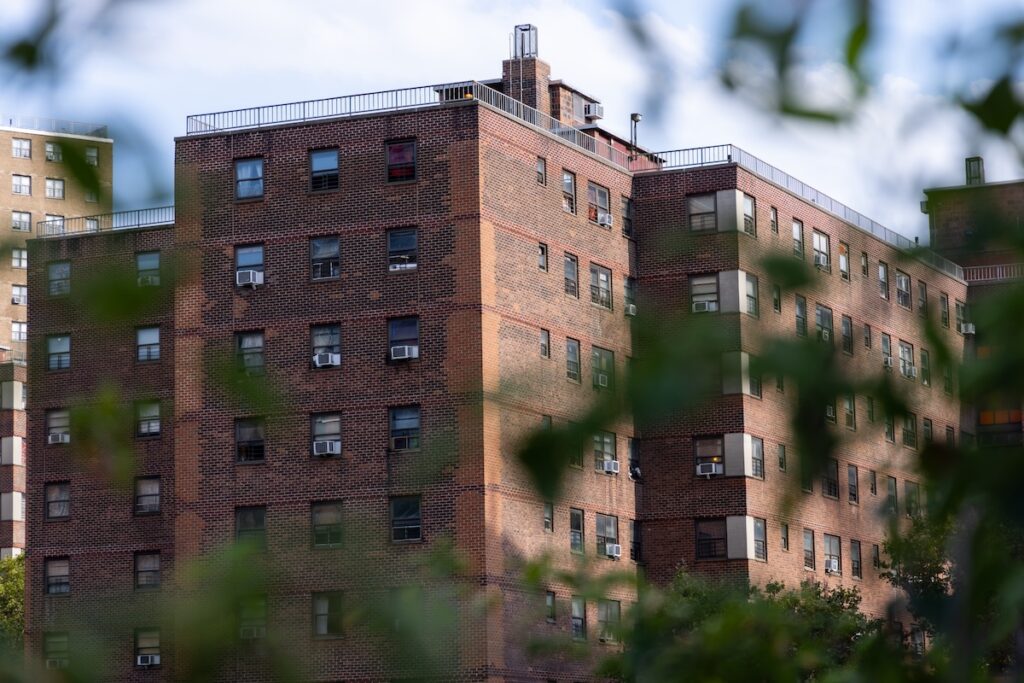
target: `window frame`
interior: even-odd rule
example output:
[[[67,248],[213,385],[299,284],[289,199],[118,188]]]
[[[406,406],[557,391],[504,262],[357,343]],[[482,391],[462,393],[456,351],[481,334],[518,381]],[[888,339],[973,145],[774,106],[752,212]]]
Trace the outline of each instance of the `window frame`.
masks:
[[[136,362],[155,362],[160,360],[161,355],[160,326],[136,327]],[[151,341],[143,341],[149,337],[143,336],[150,334],[155,331],[156,335],[156,339],[155,343]]]
[[[418,269],[418,227],[407,226],[387,230],[386,236],[388,259],[388,273],[413,271]],[[408,241],[404,243],[397,241],[403,238],[407,240],[411,233],[412,238],[410,247]]]
[[[393,496],[389,497],[389,513],[391,542],[395,544],[412,543],[418,543],[423,542],[423,523],[422,496],[418,495]],[[396,506],[404,503],[409,506],[409,511],[413,510],[411,506],[415,503],[415,512],[410,512],[400,517],[396,511]]]
[[[579,299],[579,264],[578,257],[565,251],[563,265],[564,287],[565,295]]]
[[[313,501],[310,505],[310,540],[312,548],[337,548],[343,545],[343,531],[344,516],[343,502],[339,499],[329,501]],[[318,523],[318,514],[330,513],[336,517],[336,521]]]
[[[420,340],[420,320],[418,315],[393,317],[387,320],[388,343],[388,350],[387,359],[388,363],[405,362],[412,360],[419,360],[421,347]],[[394,359],[394,349],[400,347],[411,347],[414,351],[407,351],[406,358]]]
[[[581,383],[582,372],[581,371],[581,349],[579,340],[571,338],[566,338],[566,376],[568,380],[577,383]]]
[[[719,311],[720,305],[719,279],[717,273],[713,274],[693,275],[688,277],[688,291],[690,302],[690,313],[715,313]]]
[[[794,217],[792,221],[793,255],[803,260],[805,256],[804,226],[804,222]]]
[[[237,506],[234,510],[234,519],[235,529],[234,538],[236,542],[252,543],[259,548],[266,548],[267,525],[266,521],[267,513],[267,506]]]
[[[415,182],[418,178],[418,146],[416,138],[402,138],[404,139],[389,140],[384,143],[385,169],[385,184],[398,184]]]
[[[321,148],[319,149],[312,149],[308,151],[309,174],[310,180],[309,191],[319,193],[337,191],[340,187],[340,154],[338,148]],[[333,152],[333,167],[328,166],[318,169],[315,160],[318,156],[322,159],[327,159]]]
[[[908,310],[912,310],[912,282],[909,275],[897,269],[895,272],[896,294],[896,300],[898,305]]]
[[[814,256],[814,264],[816,268],[827,272],[831,272],[830,236],[815,229],[812,229],[812,248]]]
[[[716,517],[714,518],[699,518],[695,520],[695,560],[712,560],[727,559],[727,526],[725,517]]]
[[[612,226],[612,217],[610,205],[611,199],[611,193],[609,189],[592,181],[588,181],[587,193],[588,203],[588,221],[610,229]],[[601,213],[606,214],[608,224],[605,225],[600,222]]]
[[[344,637],[344,600],[342,591],[316,591],[311,594],[312,637],[316,639],[331,639]]]
[[[394,452],[408,452],[420,450],[423,418],[421,406],[418,403],[388,407],[388,429],[389,445],[388,450]]]
[[[70,518],[71,514],[71,482],[67,480],[62,481],[48,482],[44,483],[44,519],[48,521],[55,520],[65,520]],[[62,497],[51,497],[51,491],[55,491]],[[53,512],[55,504],[57,507],[57,512]]]
[[[562,201],[563,211],[573,215],[577,215],[576,188],[576,174],[563,168],[562,171]]]
[[[266,462],[266,418],[262,416],[239,417],[234,420],[234,439],[235,447],[234,460],[235,464],[261,464]]]
[[[336,235],[310,237],[309,241],[310,281],[334,280],[340,278],[340,238]],[[329,252],[333,242],[333,254],[325,255]],[[321,245],[329,249],[318,251]]]
[[[47,295],[50,297],[65,297],[69,295],[71,291],[71,285],[72,265],[70,261],[66,260],[52,261],[47,263]]]
[[[141,401],[136,403],[136,428],[135,432],[136,438],[155,438],[161,436],[161,403],[157,400],[151,400],[147,401]]]
[[[138,591],[147,591],[156,590],[161,587],[162,580],[161,571],[162,567],[161,554],[159,550],[145,550],[135,552],[133,559],[133,567],[134,589]],[[155,557],[155,568],[141,566],[140,560],[147,558],[151,559]]]
[[[57,371],[66,370],[71,368],[71,335],[67,334],[57,334],[55,335],[47,335],[46,339],[47,359],[47,371]],[[54,349],[55,343],[62,340],[67,341],[65,346]]]
[[[159,476],[141,476],[135,478],[133,506],[135,516],[159,514],[161,510],[161,488]],[[144,485],[155,483],[155,493],[151,492],[146,492]],[[155,497],[156,499],[155,504],[150,500]],[[148,502],[142,502],[144,498]]]
[[[590,278],[591,303],[599,307],[610,311],[613,310],[613,288],[612,273],[611,269],[605,267],[595,263],[591,262],[589,266]]]
[[[71,564],[69,556],[44,557],[43,567],[44,571],[44,595],[49,596],[64,596],[71,593]]]
[[[234,184],[234,198],[235,202],[256,201],[263,199],[265,195],[265,161],[262,156],[237,158],[233,161]],[[256,172],[256,175],[242,175],[243,169],[247,169],[246,173]]]
[[[718,228],[717,213],[717,198],[716,193],[702,193],[686,197],[687,228],[690,232],[703,233],[717,232]],[[707,205],[701,206],[700,202],[710,200],[710,210]]]
[[[45,180],[45,198],[56,200],[65,200],[65,179],[47,177]]]
[[[579,508],[569,508],[569,528],[570,552],[574,554],[585,554],[585,513],[583,509]]]

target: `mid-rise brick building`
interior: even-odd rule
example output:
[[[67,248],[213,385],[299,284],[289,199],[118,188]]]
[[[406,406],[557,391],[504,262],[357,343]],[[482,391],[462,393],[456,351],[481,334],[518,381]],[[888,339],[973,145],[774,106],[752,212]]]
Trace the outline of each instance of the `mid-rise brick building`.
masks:
[[[125,681],[181,678],[182,626],[159,609],[161,588],[173,588],[173,569],[243,538],[264,548],[256,563],[275,569],[270,583],[234,615],[240,647],[221,663],[225,680],[265,680],[273,676],[254,653],[280,633],[310,680],[373,680],[417,674],[366,627],[342,625],[346,604],[382,605],[408,591],[456,605],[451,640],[436,644],[445,677],[472,680],[581,680],[592,662],[554,656],[530,657],[528,642],[562,637],[593,641],[597,655],[634,594],[621,588],[597,600],[565,579],[552,578],[541,593],[521,581],[521,561],[548,555],[554,570],[643,573],[662,583],[679,570],[795,584],[804,578],[863,589],[866,609],[880,615],[892,593],[871,568],[885,533],[885,511],[914,514],[920,495],[911,463],[923,441],[960,431],[951,376],[931,362],[919,323],[926,310],[944,318],[966,292],[960,268],[933,254],[908,256],[911,243],[737,148],[725,146],[647,155],[599,126],[601,103],[558,80],[536,55],[536,32],[517,29],[516,53],[504,63],[501,78],[190,117],[188,133],[175,141],[176,211],[124,216],[93,235],[84,217],[30,244],[34,345],[66,333],[73,340],[68,373],[33,360],[29,484],[28,648],[54,667],[104,651],[113,676]],[[580,421],[589,407],[624,383],[630,359],[646,352],[631,334],[636,317],[718,321],[728,332],[719,392],[696,411],[637,431],[628,416],[605,422],[570,461],[562,494],[551,502],[538,496],[515,454],[532,430]],[[780,506],[794,461],[784,381],[769,386],[749,370],[764,336],[813,335],[837,349],[837,366],[850,373],[891,373],[917,411],[896,423],[872,407],[870,396],[849,396],[821,409],[846,438],[823,476],[784,514]],[[111,483],[112,457],[73,416],[95,404],[99,392],[128,410],[134,470],[120,488]],[[110,322],[75,304],[74,292],[104,271],[121,272],[147,303],[140,318]],[[815,283],[804,291],[784,291],[771,281],[760,259],[782,252],[817,267]],[[422,569],[430,555],[449,542],[462,563],[454,576],[440,581]],[[70,296],[46,296],[50,262],[70,263]],[[233,360],[249,393],[239,398],[223,380],[223,359]],[[963,347],[956,329],[946,330],[950,346]],[[83,622],[107,626],[82,634]]]
[[[2,115],[0,119],[0,226],[4,228],[3,257],[0,261],[0,558],[19,554],[24,547],[25,437],[25,367],[27,344],[27,240],[36,221],[52,220],[51,229],[57,230],[65,216],[103,213],[111,208],[112,144],[105,126],[51,119]],[[95,167],[99,187],[92,191],[84,190],[66,163],[65,154],[72,146],[86,163]]]

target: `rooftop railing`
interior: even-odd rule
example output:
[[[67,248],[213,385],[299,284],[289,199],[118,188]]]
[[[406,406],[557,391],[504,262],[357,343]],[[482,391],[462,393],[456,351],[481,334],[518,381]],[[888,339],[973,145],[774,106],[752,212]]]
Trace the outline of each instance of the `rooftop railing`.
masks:
[[[22,116],[7,114],[0,114],[0,126],[47,132],[70,134],[102,138],[108,138],[108,130],[107,126],[100,124],[70,121],[51,118]]]
[[[78,234],[85,234],[119,230],[150,228],[172,225],[175,219],[174,206],[161,207],[89,216],[41,221],[37,223],[36,237],[41,238],[61,237]]]
[[[910,253],[916,258],[945,273],[961,280],[965,279],[963,268],[931,251],[920,247],[916,242],[882,225],[751,154],[733,145],[720,145],[716,146],[674,150],[642,155],[633,160],[630,169],[636,171],[680,169],[735,163],[763,178],[778,185],[811,202],[864,232],[871,234],[885,242]]]
[[[1001,282],[1024,279],[1024,264],[1018,263],[1013,264],[990,265],[980,266],[969,266],[964,268],[964,278],[968,283],[989,282]]]

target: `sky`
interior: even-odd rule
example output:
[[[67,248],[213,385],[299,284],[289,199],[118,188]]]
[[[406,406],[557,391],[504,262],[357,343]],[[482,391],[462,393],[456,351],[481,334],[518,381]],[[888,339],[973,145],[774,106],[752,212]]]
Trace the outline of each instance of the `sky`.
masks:
[[[1024,177],[1018,156],[1004,141],[983,135],[971,121],[947,102],[950,89],[961,82],[983,90],[988,66],[999,57],[980,46],[954,69],[940,60],[952,50],[942,38],[952,33],[968,42],[994,17],[1024,16],[1020,0],[906,0],[879,4],[881,19],[867,64],[873,85],[854,118],[838,126],[782,119],[755,98],[742,98],[722,88],[719,73],[733,1],[635,0],[637,10],[672,78],[629,38],[620,12],[622,0],[417,1],[319,0],[7,0],[0,1],[0,47],[36,23],[49,1],[63,6],[68,20],[58,37],[53,78],[25,78],[0,67],[0,112],[107,123],[115,140],[115,210],[172,204],[174,137],[184,135],[187,115],[414,86],[499,76],[513,26],[529,22],[539,28],[539,56],[552,66],[552,77],[564,80],[605,103],[604,127],[628,138],[630,112],[646,113],[638,132],[640,145],[659,150],[733,143],[903,235],[927,239],[927,221],[919,209],[922,188],[963,183],[963,157],[983,154],[988,181]],[[813,103],[849,103],[851,89],[831,40],[843,1],[817,0],[813,30],[802,43],[801,92]],[[765,2],[774,18],[797,0]],[[114,12],[99,12],[106,2],[115,6]],[[755,85],[761,74],[747,74]]]

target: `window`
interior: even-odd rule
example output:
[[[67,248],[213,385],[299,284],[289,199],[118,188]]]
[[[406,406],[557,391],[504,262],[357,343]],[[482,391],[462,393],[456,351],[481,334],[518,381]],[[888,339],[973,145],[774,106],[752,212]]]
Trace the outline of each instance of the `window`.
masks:
[[[829,236],[814,230],[812,233],[812,244],[814,260],[814,265],[818,268],[824,270],[829,271],[831,266],[830,259],[830,251]]]
[[[548,246],[543,243],[538,243],[538,269],[544,272],[548,272]]]
[[[319,457],[340,456],[342,443],[341,432],[341,415],[337,413],[320,413],[311,416],[311,428],[313,443],[312,449],[313,455]]]
[[[871,496],[877,496],[877,473],[873,470],[869,470],[869,489]]]
[[[859,541],[855,540],[851,540],[850,543],[851,567],[851,573],[854,578],[863,578],[861,554],[861,546]]]
[[[422,539],[421,501],[419,496],[404,496],[391,498],[390,502],[392,542],[418,541]]]
[[[536,164],[536,180],[539,185],[546,185],[547,176],[546,165],[546,159],[542,157],[537,157]]]
[[[770,209],[770,228],[772,233],[778,234],[779,231],[778,226],[778,213],[776,207],[772,206]]]
[[[550,332],[545,329],[540,329],[540,354],[542,358],[550,358],[551,354],[550,339]]]
[[[416,140],[405,140],[386,143],[387,167],[386,181],[390,183],[412,181],[416,179]]]
[[[919,514],[920,508],[920,487],[917,483],[905,480],[904,485],[906,513],[908,517],[915,517]]]
[[[570,508],[570,522],[569,526],[570,538],[570,549],[572,553],[584,553],[584,513],[582,509]]]
[[[838,499],[839,495],[838,464],[837,460],[831,458],[826,462],[822,477],[822,495],[830,498],[834,498]]]
[[[807,310],[806,299],[800,295],[795,295],[795,315],[796,331],[799,336],[806,336],[807,332]]]
[[[888,476],[887,479],[887,509],[890,514],[896,514],[898,510],[897,481],[894,477]]]
[[[159,588],[161,583],[161,571],[160,552],[141,552],[135,554],[135,588],[142,590]]]
[[[758,280],[756,276],[747,273],[745,286],[746,302],[746,313],[753,316],[759,316]]]
[[[841,548],[841,541],[840,537],[828,534],[824,534],[824,547],[825,567],[826,573],[842,574]]]
[[[160,327],[147,327],[136,329],[137,345],[137,360],[141,362],[156,361],[160,359]]]
[[[752,476],[763,479],[765,475],[764,468],[764,447],[762,438],[752,437],[752,450],[751,454],[752,466]]]
[[[890,414],[887,413],[885,417],[885,440],[890,442],[895,443],[895,424],[894,417]]]
[[[890,335],[886,333],[881,333],[883,364],[886,369],[891,369],[892,363],[892,356],[891,339]]]
[[[920,316],[924,317],[927,315],[928,297],[928,292],[926,283],[923,281],[918,281],[918,311]]]
[[[630,546],[630,559],[640,563],[642,556],[642,548],[641,521],[629,520]]]
[[[913,346],[901,340],[899,343],[899,351],[900,371],[903,376],[907,378],[916,378],[916,369],[914,363],[914,359]]]
[[[690,277],[689,284],[691,304],[691,309],[693,313],[714,312],[718,311],[719,304],[718,297],[718,279],[717,275],[707,275],[709,276]]]
[[[887,300],[890,298],[889,292],[888,273],[888,267],[886,263],[880,261],[878,265],[878,281],[880,297]]]
[[[62,148],[60,144],[55,142],[45,142],[45,155],[46,161],[59,162],[63,160]]]
[[[55,215],[46,213],[45,216],[46,229],[45,234],[52,235],[65,233],[64,215]],[[93,219],[87,219],[87,225],[89,225],[88,221]]]
[[[310,152],[310,174],[312,191],[325,191],[339,189],[339,165],[338,150],[334,149],[326,150],[317,150]]]
[[[11,248],[12,260],[12,267],[16,269],[26,269],[28,265],[27,258],[27,249],[15,248]]]
[[[843,394],[842,401],[844,416],[844,423],[847,428],[852,429],[856,429],[856,420],[855,397],[852,393]]]
[[[138,286],[156,286],[160,285],[160,251],[151,251],[149,252],[141,252],[136,254],[137,282]]]
[[[940,292],[940,301],[939,305],[940,313],[940,319],[942,326],[948,328],[949,326],[949,299],[947,294]]]
[[[599,557],[609,556],[609,545],[618,545],[618,518],[614,516],[604,515],[599,513],[595,515],[596,535],[596,551]]]
[[[864,324],[863,329],[863,343],[866,348],[872,348],[872,330],[870,324]]]
[[[897,294],[897,304],[910,310],[911,306],[911,284],[910,277],[901,271],[897,270],[895,275]]]
[[[584,598],[577,596],[571,596],[571,616],[572,636],[574,640],[586,640],[587,636],[586,611]]]
[[[743,198],[743,231],[749,235],[756,236],[756,205],[755,198],[744,193]]]
[[[779,470],[785,472],[787,469],[787,459],[786,446],[783,444],[777,444],[777,454],[778,464]]]
[[[627,276],[623,280],[623,297],[624,303],[627,307],[627,314],[631,313],[630,312],[629,306],[635,306],[637,294],[637,282],[635,278]]]
[[[621,605],[620,601],[609,600],[605,599],[599,599],[597,603],[597,615],[599,630],[599,638],[601,642],[616,642],[619,627],[621,612]]]
[[[390,447],[392,451],[415,450],[420,448],[420,434],[421,418],[419,405],[407,406],[389,408],[389,425]]]
[[[752,372],[749,375],[749,395],[753,397],[760,398],[762,397],[762,383],[761,376]]]
[[[318,592],[312,594],[313,620],[313,636],[318,637],[340,637],[343,632],[343,612],[342,593],[335,591],[330,592]]]
[[[591,284],[590,288],[591,296],[591,302],[603,308],[611,310],[612,306],[611,283],[611,270],[592,263],[590,265],[590,276]]]
[[[955,447],[955,429],[951,426],[947,426],[945,430],[946,444],[949,447]]]
[[[49,669],[66,669],[69,665],[69,645],[68,634],[65,632],[48,632],[44,634],[44,657],[46,661],[46,667]]]
[[[902,438],[903,445],[914,448],[917,448],[917,422],[916,415],[912,413],[908,413],[903,417]]]
[[[27,322],[15,321],[12,324],[11,340],[14,342],[27,342]]]
[[[929,351],[925,349],[921,349],[920,354],[920,373],[921,381],[924,386],[931,386],[931,377],[930,356]]]
[[[788,552],[790,548],[789,533],[789,523],[781,523],[780,526],[780,544],[782,550]]]
[[[57,482],[45,484],[45,515],[46,519],[64,519],[70,516],[70,482]]]
[[[631,198],[623,196],[621,199],[621,212],[623,225],[622,230],[623,234],[630,237],[634,236],[634,203]]]
[[[880,546],[877,544],[872,544],[872,564],[875,569],[881,569],[880,550]]]
[[[922,431],[922,437],[925,444],[932,443],[934,439],[933,430],[933,421],[929,418],[923,418]]]
[[[564,288],[567,295],[575,297],[579,297],[578,288],[578,262],[577,257],[569,253],[565,253],[564,258]]]
[[[340,270],[340,258],[339,239],[335,237],[322,237],[310,239],[310,248],[311,279],[316,280],[329,279],[338,277]]]
[[[48,359],[47,366],[49,370],[60,370],[70,368],[70,356],[71,338],[67,335],[54,335],[47,337],[47,347]]]
[[[239,418],[235,422],[236,461],[242,463],[263,462],[265,458],[265,421],[263,417]]]
[[[774,312],[781,314],[782,310],[781,295],[781,287],[778,285],[772,285],[772,303]]]
[[[692,196],[688,198],[687,202],[689,229],[693,231],[717,231],[716,195],[708,194]]]
[[[86,146],[84,152],[85,150],[85,160],[88,165],[93,166],[98,166],[98,159],[99,155],[98,148],[91,146]]]
[[[418,317],[406,317],[388,320],[390,360],[409,360],[419,358],[419,324]]]
[[[594,456],[595,463],[594,466],[596,471],[604,472],[604,463],[608,461],[617,461],[616,440],[615,434],[610,432],[600,431],[595,434],[593,438]]]
[[[594,346],[592,349],[592,365],[593,387],[601,389],[607,389],[614,388],[615,384],[615,378],[614,355],[612,351]]]
[[[252,270],[256,272],[263,272],[263,245],[249,245],[247,246],[234,248],[234,272],[238,273],[244,270]],[[258,280],[262,283],[262,278]]]
[[[322,368],[340,365],[340,324],[314,325],[310,329],[310,335],[313,366]]]
[[[853,327],[852,320],[849,316],[843,315],[841,319],[842,351],[852,355],[854,350],[853,333]]]
[[[16,231],[22,231],[26,232],[31,231],[31,213],[22,211],[12,211],[12,229]]]
[[[545,502],[543,505],[543,525],[544,531],[550,533],[554,531],[554,524],[553,520],[554,514],[554,506],[552,502]]]
[[[62,179],[57,179],[47,178],[45,181],[45,197],[51,199],[65,199],[65,181]]]
[[[45,588],[46,594],[53,595],[70,594],[70,562],[68,558],[54,558],[45,560],[44,566],[45,582]]]
[[[702,559],[726,558],[726,523],[724,519],[718,519],[705,519],[696,521],[696,559]]]
[[[816,564],[815,560],[814,535],[813,530],[807,529],[805,528],[803,532],[804,546],[804,569],[814,570]]]
[[[577,382],[581,381],[580,354],[580,344],[578,340],[567,338],[566,343],[566,374],[568,379]]]
[[[241,159],[235,161],[235,199],[241,199],[262,198],[264,193],[264,185],[263,181],[264,171],[262,158],[254,158],[252,159]]]
[[[711,438],[700,438],[694,440],[694,448],[696,472],[704,472],[703,476],[719,475],[724,473],[724,451],[723,440],[720,436]]]
[[[943,389],[946,394],[952,394],[954,389],[953,378],[953,373],[952,366],[948,363],[943,366]]]
[[[266,547],[266,508],[262,506],[250,506],[248,507],[236,507],[235,512],[235,536],[237,541],[251,544],[258,547]]]
[[[160,407],[160,403],[155,401],[150,401],[137,404],[136,409],[136,435],[140,437],[152,437],[159,436],[161,430]]]
[[[418,237],[416,228],[401,228],[387,231],[388,251],[388,272],[396,272],[416,269],[418,262]]]
[[[342,542],[342,503],[337,501],[313,503],[311,507],[311,523],[313,548],[333,547],[339,547]]]
[[[47,440],[49,444],[70,443],[70,414],[68,410],[64,409],[46,410],[46,426]]]
[[[12,157],[17,158],[23,158],[27,159],[31,158],[31,139],[26,139],[12,138]]]
[[[264,344],[264,335],[262,331],[252,332],[236,333],[236,356],[239,368],[248,375],[260,375],[264,373],[265,369]]]
[[[848,465],[848,497],[850,503],[859,503],[859,475],[857,467],[851,464],[852,465]]]
[[[562,185],[563,193],[563,211],[573,214],[576,214],[576,177],[574,173],[567,171],[563,169],[563,181]]]
[[[140,477],[135,480],[135,514],[150,514],[159,512],[160,508],[160,481],[159,477]]]
[[[47,266],[48,288],[48,294],[51,296],[65,296],[70,293],[71,275],[71,264],[67,261],[49,263]]]
[[[818,340],[827,343],[832,344],[833,336],[833,315],[832,310],[817,303],[816,308],[816,324]]]
[[[966,320],[966,307],[964,303],[956,300],[954,302],[955,311],[956,327],[957,332],[963,333],[963,327]]]
[[[793,254],[801,258],[804,258],[804,239],[803,235],[804,227],[802,221],[794,218],[792,222],[793,248]]]
[[[267,608],[265,595],[255,595],[243,598],[238,613],[239,637],[244,640],[260,639],[265,637],[266,627]]]
[[[846,281],[850,281],[850,269],[849,246],[843,242],[839,242],[838,247],[839,267],[841,278]],[[827,237],[826,239],[826,248],[827,246]]]
[[[595,222],[600,225],[610,227],[612,223],[612,217],[610,211],[610,197],[608,189],[592,182],[588,182],[588,218],[591,222]]]
[[[31,195],[31,176],[12,174],[12,193],[16,195]]]
[[[555,623],[556,619],[556,594],[552,591],[546,591],[545,598],[545,618],[548,623]]]

